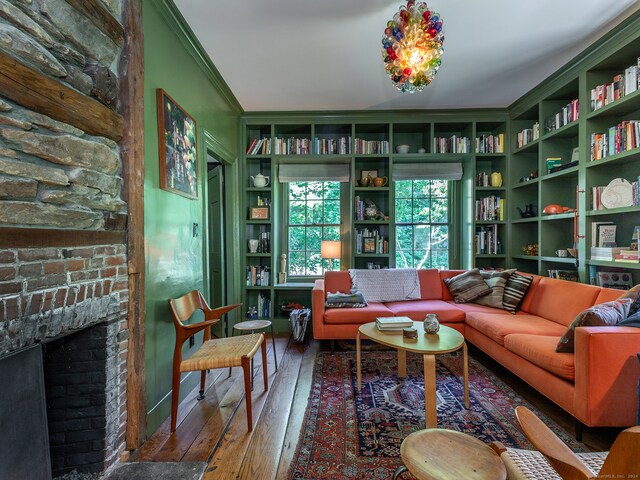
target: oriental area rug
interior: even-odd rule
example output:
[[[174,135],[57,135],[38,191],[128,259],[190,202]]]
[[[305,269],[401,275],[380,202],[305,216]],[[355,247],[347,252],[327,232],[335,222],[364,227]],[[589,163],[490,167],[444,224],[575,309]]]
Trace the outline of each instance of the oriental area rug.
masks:
[[[407,352],[407,378],[401,380],[397,375],[397,353],[393,351],[362,351],[362,392],[356,394],[356,352],[319,353],[316,360],[311,390],[299,441],[288,475],[289,479],[323,480],[328,479],[390,479],[397,467],[401,466],[400,447],[404,438],[414,431],[424,429],[424,389],[422,356]],[[492,373],[476,361],[469,357],[469,377],[470,409],[465,409],[462,376],[462,353],[436,356],[436,370],[438,427],[460,431],[471,435],[488,444],[495,440],[508,447],[534,449],[522,433],[515,417],[514,408],[522,404],[531,409],[574,451],[587,451],[586,447],[530,404]],[[402,478],[410,478],[408,471]]]

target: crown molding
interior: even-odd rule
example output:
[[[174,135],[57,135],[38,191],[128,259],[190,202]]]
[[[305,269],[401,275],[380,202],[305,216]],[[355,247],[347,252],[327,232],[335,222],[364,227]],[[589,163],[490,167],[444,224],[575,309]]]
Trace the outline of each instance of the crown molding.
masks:
[[[244,112],[239,102],[205,51],[203,47],[172,0],[156,0],[153,4],[166,21],[169,27],[176,35],[186,50],[194,59],[204,74],[224,98],[233,110],[235,114],[240,115]]]

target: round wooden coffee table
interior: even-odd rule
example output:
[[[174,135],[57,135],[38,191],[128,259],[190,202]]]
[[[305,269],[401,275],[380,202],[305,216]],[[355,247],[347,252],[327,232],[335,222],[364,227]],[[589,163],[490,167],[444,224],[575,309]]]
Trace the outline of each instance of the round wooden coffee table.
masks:
[[[419,480],[448,480],[453,479],[476,480],[505,480],[507,475],[505,465],[493,449],[479,440],[469,435],[456,431],[441,429],[427,429],[412,433],[403,440],[401,447],[401,457],[405,466],[397,469],[392,479],[397,479],[406,469]]]
[[[425,334],[422,322],[413,322],[418,332],[418,338],[412,340],[404,338],[402,332],[388,332],[380,331],[376,326],[375,322],[360,325],[356,338],[357,370],[357,388],[359,393],[361,386],[361,335],[378,343],[397,349],[398,353],[398,376],[402,378],[406,376],[406,351],[415,352],[423,355],[424,367],[425,424],[427,428],[437,428],[437,413],[435,355],[449,353],[463,348],[463,373],[465,406],[469,409],[468,374],[468,357],[467,348],[463,335],[453,328],[441,325],[438,334]]]

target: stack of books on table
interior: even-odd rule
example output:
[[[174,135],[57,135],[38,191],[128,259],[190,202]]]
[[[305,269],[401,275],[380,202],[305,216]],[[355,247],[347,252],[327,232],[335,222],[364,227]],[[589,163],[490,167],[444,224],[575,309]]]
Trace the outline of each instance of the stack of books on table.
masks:
[[[613,261],[616,257],[623,249],[620,247],[591,247],[591,260]]]
[[[639,259],[639,254],[638,250],[622,249],[618,253],[614,255],[614,262],[631,263],[638,263]]]
[[[384,331],[401,331],[405,328],[413,326],[413,321],[408,317],[376,317],[376,325],[379,330]]]

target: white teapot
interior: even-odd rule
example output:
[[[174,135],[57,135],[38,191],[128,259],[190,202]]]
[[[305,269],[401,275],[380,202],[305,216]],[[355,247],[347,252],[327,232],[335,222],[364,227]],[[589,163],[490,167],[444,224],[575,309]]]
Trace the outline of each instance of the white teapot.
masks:
[[[255,176],[250,176],[253,182],[254,186],[255,187],[260,188],[265,187],[269,185],[270,177],[268,176],[264,176],[260,173],[259,173],[254,177]]]

